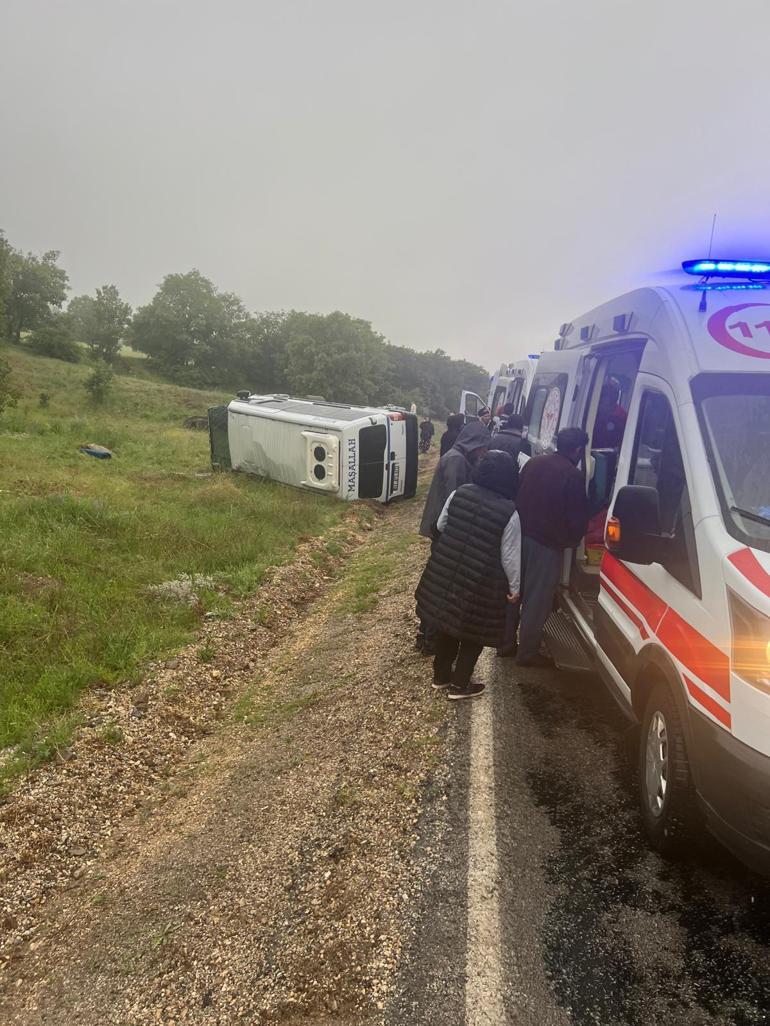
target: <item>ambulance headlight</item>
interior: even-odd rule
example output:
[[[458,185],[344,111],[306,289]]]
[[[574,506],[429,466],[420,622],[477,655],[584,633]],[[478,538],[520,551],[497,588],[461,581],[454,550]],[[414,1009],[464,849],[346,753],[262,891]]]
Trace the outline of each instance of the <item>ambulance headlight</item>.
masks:
[[[770,694],[770,619],[755,609],[732,592],[728,592],[729,598],[732,632],[732,670],[744,680],[762,690]]]

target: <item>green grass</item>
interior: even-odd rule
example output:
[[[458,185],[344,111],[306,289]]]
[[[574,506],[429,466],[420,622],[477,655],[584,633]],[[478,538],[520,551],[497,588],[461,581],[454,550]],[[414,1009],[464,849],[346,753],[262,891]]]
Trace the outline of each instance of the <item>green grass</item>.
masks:
[[[398,556],[421,544],[418,535],[411,530],[396,535],[388,534],[385,541],[380,540],[375,526],[371,543],[364,549],[355,555],[347,572],[335,606],[335,611],[339,616],[358,615],[368,612],[376,606],[384,588],[393,580],[393,567],[398,565]]]
[[[34,356],[19,347],[0,344],[0,356],[10,361],[20,404],[0,414],[0,748],[18,744],[22,752],[49,754],[57,731],[65,733],[78,692],[93,683],[112,685],[136,676],[144,660],[170,652],[189,641],[203,611],[211,610],[226,619],[233,599],[257,587],[266,568],[287,559],[299,537],[319,533],[339,519],[345,505],[320,496],[242,475],[209,475],[208,434],[181,428],[181,421],[227,399],[226,395],[167,385],[133,373],[116,376],[113,397],[102,408],[89,407],[82,384],[91,367]],[[200,603],[194,607],[152,595],[147,588],[183,574],[211,576],[215,587],[199,589]],[[114,459],[101,461],[78,453],[78,445],[92,441],[114,450]],[[50,404],[42,409],[37,398],[42,391],[50,393]]]
[[[366,612],[376,605],[383,585],[392,571],[393,562],[386,553],[371,550],[356,560],[346,581],[344,589],[336,608],[339,615],[360,614]]]

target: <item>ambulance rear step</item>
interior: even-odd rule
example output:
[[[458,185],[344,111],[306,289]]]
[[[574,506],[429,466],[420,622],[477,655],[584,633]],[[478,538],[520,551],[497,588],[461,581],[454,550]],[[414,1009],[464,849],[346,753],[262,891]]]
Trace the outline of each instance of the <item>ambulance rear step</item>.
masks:
[[[591,672],[593,668],[592,663],[585,649],[578,631],[571,618],[562,609],[552,613],[546,623],[544,630],[544,638],[546,646],[557,667],[561,669],[576,672]]]

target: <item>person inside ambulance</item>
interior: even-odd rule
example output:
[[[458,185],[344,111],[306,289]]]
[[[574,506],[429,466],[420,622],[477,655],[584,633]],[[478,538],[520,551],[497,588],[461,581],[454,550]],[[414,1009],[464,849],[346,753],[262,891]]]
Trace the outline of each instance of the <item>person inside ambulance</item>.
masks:
[[[627,419],[627,412],[620,403],[621,388],[620,383],[616,378],[607,378],[601,388],[597,413],[592,436],[592,448],[620,450]]]

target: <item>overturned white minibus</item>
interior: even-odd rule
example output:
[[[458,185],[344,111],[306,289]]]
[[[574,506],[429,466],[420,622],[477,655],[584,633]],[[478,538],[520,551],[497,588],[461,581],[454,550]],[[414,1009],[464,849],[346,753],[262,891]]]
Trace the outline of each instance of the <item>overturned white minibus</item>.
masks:
[[[400,409],[377,408],[295,398],[284,395],[251,395],[240,393],[228,406],[209,410],[213,463],[307,489],[328,493],[345,500],[370,499],[385,503],[414,496],[416,490],[418,457],[416,416]],[[226,433],[222,430],[226,411]]]

